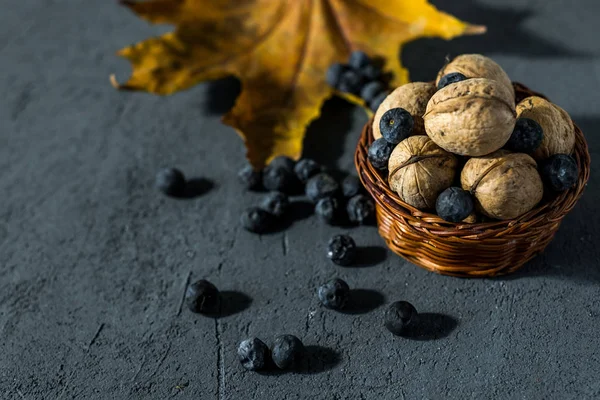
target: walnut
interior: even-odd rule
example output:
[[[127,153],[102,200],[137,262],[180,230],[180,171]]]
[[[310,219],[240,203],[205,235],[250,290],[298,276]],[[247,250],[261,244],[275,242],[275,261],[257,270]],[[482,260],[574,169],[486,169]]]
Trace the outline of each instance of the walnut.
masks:
[[[442,76],[450,73],[457,72],[462,74],[469,78],[484,78],[497,81],[506,87],[511,94],[512,102],[514,104],[515,95],[514,88],[510,79],[506,73],[496,62],[489,58],[479,54],[464,54],[456,57],[442,68],[439,72],[436,79],[436,87]]]
[[[388,181],[391,188],[405,202],[418,209],[427,209],[434,208],[437,197],[444,190],[451,186],[455,176],[457,164],[456,157],[436,145],[429,137],[421,135],[409,137],[398,144],[390,156],[388,167],[389,171]]]
[[[435,87],[432,83],[420,82],[414,82],[400,86],[391,93],[378,108],[375,114],[372,127],[374,139],[378,139],[382,136],[379,127],[380,120],[384,113],[393,108],[399,107],[405,109],[413,116],[414,122],[413,135],[425,135],[422,116],[425,112],[428,101],[435,92]]]
[[[516,218],[534,208],[542,198],[543,192],[543,184],[537,169],[537,165],[534,159],[527,154],[519,153],[511,153],[506,150],[500,150],[492,154],[482,157],[472,158],[467,161],[461,173],[461,184],[463,189],[471,191],[475,198],[476,207],[480,212],[489,217],[502,220]]]
[[[460,155],[479,156],[491,153],[501,148],[509,140],[515,125],[515,110],[511,98],[511,93],[501,84],[496,81],[482,78],[475,78],[458,82],[447,86],[435,93],[428,103],[424,118],[424,122],[427,135],[438,145],[446,150]]]
[[[532,119],[539,123],[543,130],[543,138],[542,142],[538,148],[533,154],[534,158],[539,161],[545,159],[554,154],[571,154],[574,148],[575,142],[575,132],[573,123],[568,113],[558,106],[540,97],[532,96],[524,99],[517,105],[516,109],[518,118],[522,117]]]

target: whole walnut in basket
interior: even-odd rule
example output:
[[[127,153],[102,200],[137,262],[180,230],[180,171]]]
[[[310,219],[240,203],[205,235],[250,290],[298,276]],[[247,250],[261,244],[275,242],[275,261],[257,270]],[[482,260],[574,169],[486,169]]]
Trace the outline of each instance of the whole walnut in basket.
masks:
[[[397,193],[401,200],[418,209],[427,209],[434,208],[437,197],[444,190],[451,186],[455,176],[457,165],[456,157],[436,145],[429,137],[422,135],[416,135],[408,138],[399,143],[391,154],[388,165],[389,174],[388,181],[392,190]]]
[[[427,135],[438,145],[444,149],[453,153],[470,156],[479,156],[489,154],[501,148],[509,140],[515,125],[516,115],[512,100],[512,95],[505,86],[496,81],[482,78],[475,78],[462,81],[449,85],[435,93],[428,103],[424,118],[424,122]]]
[[[485,56],[478,54],[464,54],[458,56],[444,66],[439,72],[436,79],[436,87],[442,77],[450,73],[460,73],[469,78],[484,78],[497,81],[506,87],[511,94],[512,104],[515,104],[515,94],[513,85],[509,77],[503,69],[493,60]]]
[[[411,114],[414,120],[413,135],[425,135],[422,116],[425,112],[427,104],[430,99],[436,90],[435,86],[431,83],[427,82],[413,82],[401,86],[397,88],[391,93],[388,96],[379,107],[375,113],[372,127],[374,140],[382,137],[379,126],[381,118],[388,110],[395,108],[403,108]]]
[[[536,121],[542,127],[543,133],[543,140],[532,156],[537,160],[543,160],[555,154],[571,154],[574,148],[575,142],[575,134],[574,125],[568,113],[558,106],[538,96],[531,96],[524,99],[516,105],[517,118],[529,118]]]
[[[489,217],[502,220],[516,218],[534,208],[542,198],[543,192],[543,184],[537,169],[537,165],[534,159],[527,154],[519,153],[511,153],[506,150],[500,150],[492,154],[482,157],[472,158],[467,161],[461,173],[461,184],[463,189],[471,191],[476,200],[476,205],[480,212]]]

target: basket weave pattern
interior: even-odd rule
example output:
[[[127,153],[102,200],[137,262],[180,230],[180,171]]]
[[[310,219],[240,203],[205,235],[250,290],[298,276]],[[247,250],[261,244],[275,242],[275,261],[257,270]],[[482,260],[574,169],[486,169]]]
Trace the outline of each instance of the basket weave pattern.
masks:
[[[419,210],[403,202],[390,188],[387,182],[387,175],[373,168],[367,157],[368,149],[373,140],[371,126],[373,121],[369,121],[363,129],[355,154],[355,164],[362,183],[375,200],[379,232],[391,250],[408,260],[428,270],[448,275],[464,277],[485,277],[510,273],[516,270],[545,249],[558,229],[562,219],[574,206],[583,193],[590,171],[590,157],[586,141],[579,127],[575,126],[576,138],[574,156],[579,168],[579,179],[574,187],[548,200],[544,199],[538,207],[516,219],[472,224],[446,222],[436,215]],[[514,82],[517,102],[531,95],[546,97]]]

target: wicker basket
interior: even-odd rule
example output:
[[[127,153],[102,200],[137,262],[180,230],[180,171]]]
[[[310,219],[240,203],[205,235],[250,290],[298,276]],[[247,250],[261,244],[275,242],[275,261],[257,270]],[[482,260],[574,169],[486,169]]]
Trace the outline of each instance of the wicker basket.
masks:
[[[367,157],[368,148],[373,140],[370,120],[364,127],[355,154],[355,164],[362,183],[375,200],[379,232],[391,250],[413,263],[431,271],[447,275],[463,277],[489,277],[513,272],[544,250],[558,229],[562,219],[570,211],[581,196],[589,177],[590,169],[590,157],[585,139],[579,127],[575,126],[576,138],[574,157],[579,167],[580,173],[577,183],[573,188],[554,197],[549,201],[543,201],[540,206],[516,219],[512,220],[470,224],[446,222],[434,214],[421,211],[403,202],[389,187],[386,176],[371,166]],[[517,101],[532,95],[546,97],[532,91],[523,85],[514,83]]]

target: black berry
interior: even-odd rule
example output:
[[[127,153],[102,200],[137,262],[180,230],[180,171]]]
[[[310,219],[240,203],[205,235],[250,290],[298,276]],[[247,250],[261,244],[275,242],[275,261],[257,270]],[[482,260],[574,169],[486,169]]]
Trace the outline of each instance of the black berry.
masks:
[[[368,103],[370,109],[374,112],[376,112],[379,107],[388,96],[389,94],[386,90],[375,97],[372,101]]]
[[[351,52],[351,54],[349,60],[349,66],[352,68],[356,70],[360,70],[366,66],[371,64],[371,60],[365,52],[358,50]]]
[[[286,169],[290,172],[293,172],[296,164],[296,162],[292,159],[286,156],[276,156],[269,164],[269,166],[274,167],[282,167]]]
[[[339,185],[335,179],[326,173],[319,173],[308,180],[305,188],[307,197],[314,203],[323,198],[330,197],[336,197],[339,191]]]
[[[340,84],[341,78],[343,74],[348,68],[348,67],[340,63],[333,63],[328,69],[326,73],[326,80],[329,85],[334,88],[338,89]]]
[[[264,169],[262,179],[263,185],[267,190],[274,191],[280,191],[285,193],[289,193],[295,190],[297,182],[294,172],[285,167],[276,165],[269,165]]]
[[[346,266],[352,264],[355,260],[357,251],[355,241],[348,235],[336,235],[329,240],[327,250],[327,257],[336,264]]]
[[[543,161],[540,168],[541,174],[543,180],[549,188],[555,191],[564,191],[574,186],[577,181],[579,173],[578,167],[576,162],[571,156],[564,154],[556,154]]]
[[[265,343],[257,338],[250,338],[241,342],[238,348],[238,356],[241,363],[244,368],[251,371],[257,371],[265,368],[269,353],[269,350]]]
[[[333,279],[318,288],[318,296],[322,305],[330,309],[339,310],[343,309],[347,302],[350,294],[350,289],[347,283],[340,279]]]
[[[172,196],[176,196],[182,194],[185,188],[186,183],[185,178],[182,172],[175,168],[164,168],[159,171],[156,176],[156,187],[165,194]]]
[[[465,80],[468,78],[466,76],[462,74],[457,72],[453,72],[443,76],[438,82],[438,90],[439,90],[451,84],[461,81]]]
[[[346,93],[350,93],[356,95],[360,93],[363,83],[363,78],[359,73],[352,70],[347,70],[342,74],[339,86],[339,90]]]
[[[417,311],[413,305],[405,301],[398,301],[391,304],[384,312],[385,327],[391,332],[397,335],[402,335],[408,333],[411,328],[415,326],[418,315]]]
[[[414,120],[411,114],[403,108],[393,108],[384,113],[380,120],[379,127],[383,138],[390,143],[397,144],[409,137],[412,132],[414,124]]]
[[[251,165],[247,165],[238,172],[238,179],[245,189],[250,190],[255,190],[260,188],[262,183],[262,175],[260,170],[256,170]]]
[[[280,192],[271,192],[264,197],[260,205],[260,208],[277,217],[282,217],[286,212],[289,207],[289,201],[288,196]]]
[[[381,93],[385,91],[384,85],[380,82],[376,81],[372,81],[364,86],[361,91],[360,96],[364,101],[368,103],[370,102]]]
[[[306,183],[308,179],[320,172],[321,172],[322,168],[317,162],[311,159],[302,159],[297,162],[295,166],[294,171],[297,177],[302,183]]]
[[[287,369],[295,367],[304,355],[305,349],[300,339],[292,335],[287,334],[276,337],[272,346],[271,355],[273,361],[276,366],[281,369]]]
[[[390,156],[396,145],[387,141],[387,140],[383,138],[379,138],[372,143],[368,150],[368,158],[370,162],[375,168],[380,170],[384,170],[388,168],[388,163]]]
[[[325,197],[327,198],[322,198],[316,203],[315,208],[315,213],[320,219],[329,224],[335,223],[339,214],[339,204],[338,200],[334,197]]]
[[[213,284],[203,279],[189,285],[185,293],[185,301],[187,306],[191,311],[196,313],[211,314],[218,311],[220,300],[219,291]]]
[[[350,198],[361,193],[363,189],[363,186],[361,182],[358,177],[352,175],[348,175],[342,182],[342,192],[345,198]]]
[[[543,140],[543,131],[541,126],[534,120],[527,118],[520,118],[516,120],[515,127],[511,136],[505,146],[505,148],[514,152],[531,153],[537,149]]]
[[[273,225],[273,216],[268,212],[257,207],[250,207],[243,212],[240,219],[241,225],[247,230],[251,232],[258,233],[263,233],[269,230]]]
[[[370,82],[378,80],[381,78],[382,72],[380,68],[372,63],[360,69],[359,73],[362,75],[365,80],[366,81]]]
[[[450,187],[442,192],[438,197],[436,201],[436,212],[441,218],[449,222],[459,222],[465,219],[473,212],[474,206],[472,197],[469,192],[458,187]]]
[[[370,222],[375,212],[375,206],[373,200],[365,195],[360,194],[353,197],[348,201],[347,206],[347,212],[349,220],[356,223],[363,224]]]

